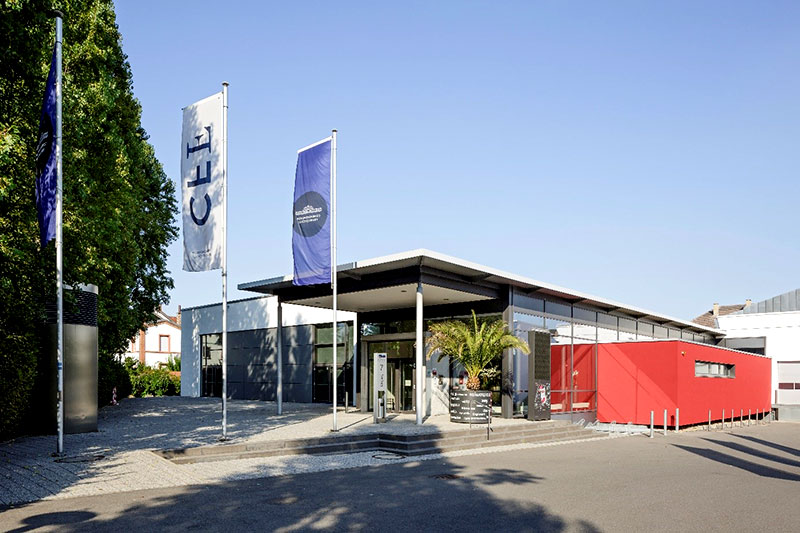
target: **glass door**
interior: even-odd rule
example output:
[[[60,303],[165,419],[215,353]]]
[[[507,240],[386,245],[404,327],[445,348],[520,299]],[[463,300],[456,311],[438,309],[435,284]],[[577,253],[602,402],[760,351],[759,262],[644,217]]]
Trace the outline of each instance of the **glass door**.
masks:
[[[387,353],[387,393],[386,408],[388,412],[413,411],[414,407],[415,365],[413,356],[414,350],[414,340],[400,340],[398,341],[377,341],[368,343],[367,350],[369,370],[368,389],[368,410],[372,410],[373,400],[374,374],[374,366],[373,362],[375,353]]]

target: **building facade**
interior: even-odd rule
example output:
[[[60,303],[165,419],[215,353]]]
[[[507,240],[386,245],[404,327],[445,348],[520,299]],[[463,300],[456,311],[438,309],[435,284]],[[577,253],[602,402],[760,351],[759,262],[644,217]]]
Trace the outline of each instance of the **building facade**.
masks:
[[[161,308],[155,312],[157,319],[154,323],[146,325],[130,342],[127,351],[121,354],[122,359],[131,358],[142,364],[154,367],[164,364],[171,358],[181,357],[181,332],[180,311],[179,307],[177,316],[168,315]]]
[[[724,344],[766,354],[771,360],[771,391],[772,401],[776,406],[781,405],[800,406],[800,288],[747,306],[737,312],[716,317],[717,325],[724,334]]]
[[[259,297],[229,302],[228,319],[228,332],[227,391],[230,399],[276,400],[279,380],[277,358],[278,303],[276,297]],[[333,391],[333,335],[331,311],[287,304],[282,305],[282,396],[285,401],[331,403]],[[203,306],[183,309],[181,321],[185,330],[192,333],[183,337],[182,351],[181,396],[222,396],[222,308],[221,303]],[[339,328],[337,347],[337,365],[340,405],[346,400],[353,402],[346,385],[354,380],[354,336],[355,313],[340,312],[338,316]]]

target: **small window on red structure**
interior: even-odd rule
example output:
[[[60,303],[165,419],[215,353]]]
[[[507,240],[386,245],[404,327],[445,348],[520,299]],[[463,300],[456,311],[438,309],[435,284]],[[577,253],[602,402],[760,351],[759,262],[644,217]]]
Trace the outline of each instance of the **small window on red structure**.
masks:
[[[800,384],[792,383],[779,383],[778,385],[778,389],[785,390],[794,390],[795,388],[800,389]]]
[[[695,362],[695,377],[701,377],[735,378],[735,365],[733,364],[719,363],[699,360]]]

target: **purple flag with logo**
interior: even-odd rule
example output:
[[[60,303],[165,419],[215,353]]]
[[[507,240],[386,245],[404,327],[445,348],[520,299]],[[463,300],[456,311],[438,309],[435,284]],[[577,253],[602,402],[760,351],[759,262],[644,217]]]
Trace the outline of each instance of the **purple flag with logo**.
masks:
[[[294,194],[292,247],[294,262],[293,285],[311,285],[331,282],[331,242],[330,203],[331,153],[331,140],[328,139],[299,152],[296,171]]]
[[[55,235],[56,216],[55,211],[57,180],[56,157],[56,137],[55,133],[56,119],[56,52],[54,48],[41,112],[38,139],[36,150],[36,195],[41,247],[44,248]]]

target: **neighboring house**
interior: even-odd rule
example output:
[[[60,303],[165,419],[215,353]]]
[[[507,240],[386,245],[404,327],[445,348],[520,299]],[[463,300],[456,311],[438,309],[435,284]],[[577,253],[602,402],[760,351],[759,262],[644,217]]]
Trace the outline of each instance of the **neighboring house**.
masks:
[[[719,344],[730,348],[764,354],[772,359],[771,379],[772,401],[774,405],[800,406],[800,288],[756,303],[747,300],[745,304],[740,306],[715,306],[714,310],[694,319],[696,323],[716,327],[725,332],[725,337]]]
[[[161,363],[166,363],[170,357],[179,357],[181,353],[181,324],[180,320],[181,312],[179,306],[177,316],[168,315],[160,308],[155,313],[157,318],[155,322],[147,325],[131,340],[127,351],[122,354],[123,360],[129,357],[150,366],[157,366]]]

